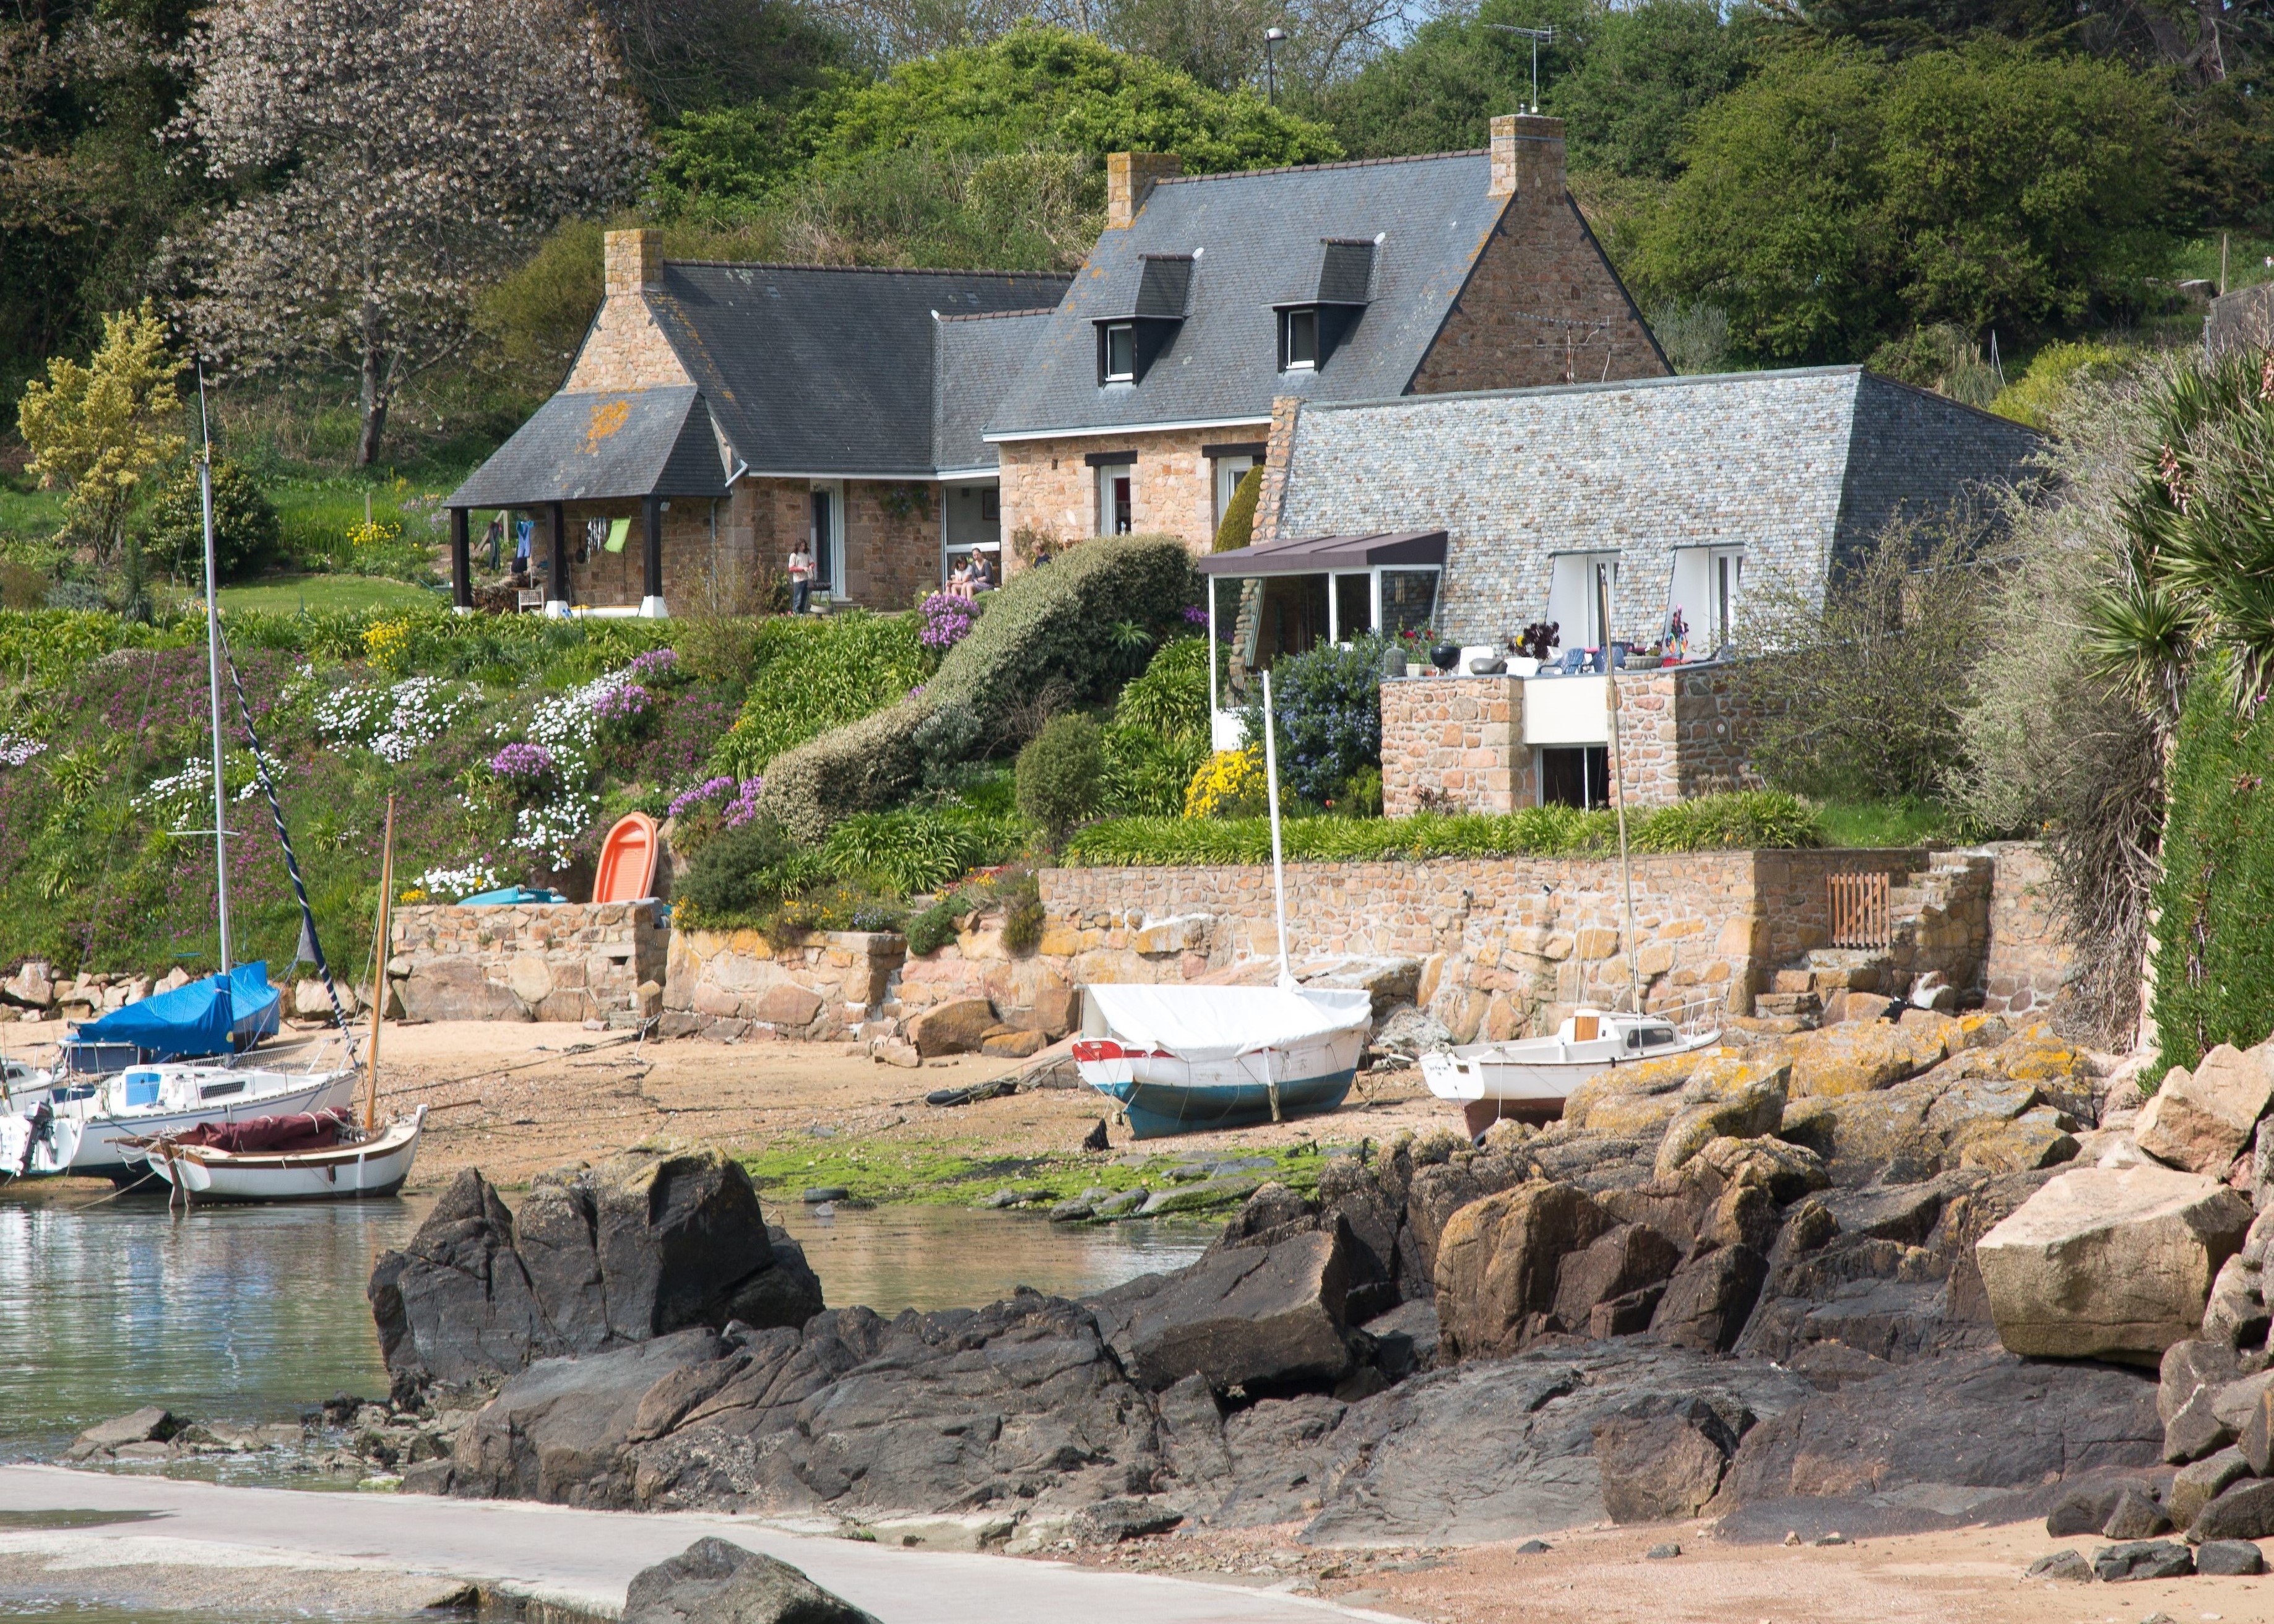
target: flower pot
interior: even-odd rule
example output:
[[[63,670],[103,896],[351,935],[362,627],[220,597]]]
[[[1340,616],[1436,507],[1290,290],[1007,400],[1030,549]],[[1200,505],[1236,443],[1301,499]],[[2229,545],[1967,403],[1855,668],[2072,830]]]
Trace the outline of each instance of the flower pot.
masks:
[[[1457,667],[1461,652],[1460,646],[1450,643],[1434,647],[1431,652],[1431,658],[1439,673],[1451,674]]]

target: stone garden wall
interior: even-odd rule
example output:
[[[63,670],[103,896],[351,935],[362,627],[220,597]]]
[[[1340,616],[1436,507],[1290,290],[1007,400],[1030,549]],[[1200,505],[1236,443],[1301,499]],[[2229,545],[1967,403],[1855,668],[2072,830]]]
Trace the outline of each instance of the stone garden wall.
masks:
[[[817,934],[794,944],[777,944],[754,930],[694,930],[672,933],[659,1033],[666,1037],[701,1034],[725,1041],[770,1036],[825,1040],[846,1036],[858,1029],[884,1001],[891,976],[905,959],[905,941],[893,933],[837,932]]]
[[[629,1026],[660,1009],[670,932],[657,921],[659,904],[642,903],[402,907],[393,915],[388,975],[394,1004],[413,1019],[594,1020]]]
[[[2052,868],[2042,846],[2013,841],[1989,846],[1997,864],[1988,906],[1988,941],[1984,981],[1985,1008],[1994,1011],[2044,1017],[2069,979],[2074,955],[2056,926],[2051,887]]]
[[[1538,803],[1539,793],[1532,769],[1532,753],[1521,745],[1523,680],[1511,676],[1419,676],[1385,680],[1381,687],[1383,815],[1396,818],[1423,810],[1426,797],[1441,809],[1502,814]]]
[[[1623,793],[1630,807],[1657,807],[1708,793],[1764,786],[1751,756],[1764,707],[1733,665],[1720,665],[1625,673],[1616,678],[1620,751],[1614,793]]]

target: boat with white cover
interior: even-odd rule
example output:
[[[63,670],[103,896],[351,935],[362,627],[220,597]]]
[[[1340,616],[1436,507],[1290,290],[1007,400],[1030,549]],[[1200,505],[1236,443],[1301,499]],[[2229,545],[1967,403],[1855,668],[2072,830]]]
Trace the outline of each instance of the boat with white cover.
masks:
[[[1553,1037],[1469,1045],[1421,1056],[1420,1064],[1426,1084],[1437,1097],[1461,1103],[1470,1135],[1478,1136],[1503,1117],[1541,1123],[1558,1118],[1570,1094],[1588,1078],[1615,1067],[1691,1052],[1717,1045],[1721,1034],[1702,1017],[1683,1019],[1661,1014],[1615,1012],[1582,1007],[1562,1021]]]
[[[258,1202],[379,1198],[395,1194],[410,1174],[427,1109],[422,1105],[410,1116],[369,1134],[340,1114],[305,1119],[325,1129],[281,1141],[295,1148],[248,1148],[159,1139],[143,1146],[151,1172],[195,1200]]]
[[[1363,989],[1122,985],[1098,985],[1084,989],[1082,1034],[1071,1050],[1083,1080],[1119,1103],[1137,1139],[1243,1125],[1332,1110],[1346,1098],[1372,1026],[1372,996]]]
[[[143,1149],[129,1141],[180,1135],[200,1125],[343,1109],[353,1105],[357,1073],[351,1067],[300,1071],[186,1063],[133,1066],[107,1080],[92,1098],[62,1109],[77,1116],[80,1138],[67,1170],[77,1176],[136,1177],[146,1172]]]

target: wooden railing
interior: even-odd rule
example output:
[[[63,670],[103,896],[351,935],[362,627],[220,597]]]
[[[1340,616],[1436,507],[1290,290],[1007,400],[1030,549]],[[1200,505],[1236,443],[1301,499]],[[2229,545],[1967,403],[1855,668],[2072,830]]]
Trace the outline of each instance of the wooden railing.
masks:
[[[1869,873],[1834,874],[1827,876],[1831,924],[1830,944],[1836,948],[1883,949],[1893,944],[1889,876],[1884,872]]]

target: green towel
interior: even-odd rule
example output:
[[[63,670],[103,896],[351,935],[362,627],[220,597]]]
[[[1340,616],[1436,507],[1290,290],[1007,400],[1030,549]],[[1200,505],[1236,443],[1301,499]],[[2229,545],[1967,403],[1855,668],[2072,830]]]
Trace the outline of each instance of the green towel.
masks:
[[[629,518],[618,518],[611,522],[605,546],[606,551],[612,553],[619,553],[623,551],[628,538],[630,523]]]

